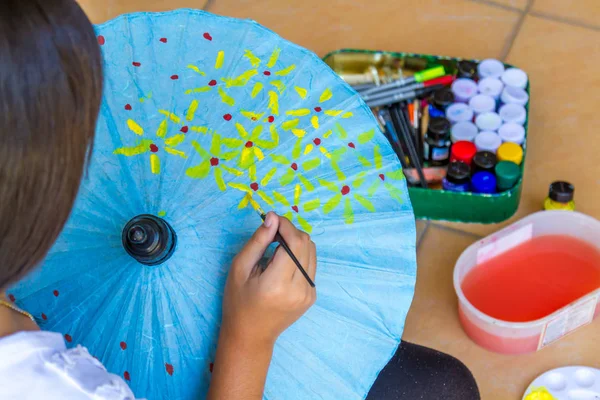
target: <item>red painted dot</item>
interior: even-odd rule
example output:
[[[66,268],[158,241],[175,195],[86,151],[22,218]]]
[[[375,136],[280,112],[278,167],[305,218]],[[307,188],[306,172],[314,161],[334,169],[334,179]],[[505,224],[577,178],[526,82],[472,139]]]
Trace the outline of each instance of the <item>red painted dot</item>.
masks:
[[[296,205],[294,205],[290,208],[293,208],[291,209],[297,213],[299,212],[298,206]]]
[[[132,110],[132,106],[129,104],[127,104],[124,106],[125,110],[129,110],[128,111]]]
[[[269,71],[265,71],[262,73],[266,76],[270,76],[271,74],[271,72]]]
[[[154,153],[158,152],[158,146],[157,146],[154,144],[150,144],[150,151]]]
[[[273,123],[275,118],[273,117],[275,116],[269,116],[268,119],[267,119],[269,123]]]
[[[69,334],[65,334],[64,337],[66,341],[70,343],[72,342],[72,338]]]
[[[179,130],[183,133],[188,133],[189,129],[189,127],[188,126],[184,126]]]
[[[231,114],[226,114],[222,117],[227,121],[230,121],[232,118]]]
[[[252,141],[248,141],[247,143],[246,141],[245,147],[247,148],[251,148],[253,146],[253,142]]]
[[[172,75],[171,78],[173,80],[178,80],[179,78],[179,76],[177,75]]]
[[[54,290],[53,293],[54,296],[57,297],[59,296],[59,292],[58,290]]]
[[[48,319],[46,314],[42,313],[41,316],[41,317],[43,320],[47,320]]]
[[[252,190],[256,191],[260,188],[259,187],[258,183],[254,182],[250,185],[250,186]]]
[[[174,372],[174,368],[172,364],[167,363],[165,364],[166,372],[171,376],[172,376]]]
[[[123,374],[123,376],[126,381],[130,381],[130,373],[127,371],[126,370]]]
[[[348,144],[348,148],[349,147],[354,149],[355,148],[355,144],[353,142],[349,142]]]
[[[255,117],[251,117],[252,122],[253,121],[256,121],[258,119]]]
[[[385,175],[383,174],[379,174],[379,178],[383,181],[385,180]]]
[[[212,36],[207,32],[203,34],[203,37],[207,40],[212,41]]]
[[[105,42],[105,37],[101,35],[100,34],[97,38],[99,45],[104,45],[106,41]]]
[[[165,37],[162,38],[158,40],[163,43],[167,43],[167,38],[163,38]]]
[[[217,83],[217,81],[213,79],[214,80],[212,80],[207,84],[210,86],[215,86]]]
[[[299,166],[295,163],[292,163],[290,167],[295,171],[297,171],[298,167]]]
[[[350,187],[346,185],[344,185],[341,190],[341,194],[343,195],[347,195],[350,191]]]
[[[321,144],[321,139],[319,138],[315,138],[313,141],[314,144],[318,146]]]
[[[210,159],[210,162],[211,166],[217,166],[219,163],[219,159],[214,157]]]
[[[212,374],[214,368],[214,364],[212,363],[210,363],[209,366],[209,370]]]
[[[141,63],[139,62],[133,62],[132,65],[136,67],[140,67],[141,65]]]
[[[120,347],[122,350],[126,350],[127,349],[127,345],[126,342],[122,341],[120,343]]]
[[[317,106],[317,107],[314,108],[314,111],[317,112],[321,112],[322,110],[322,108]]]
[[[8,297],[10,301],[14,303],[15,301],[16,300],[14,295],[13,294],[9,294]]]

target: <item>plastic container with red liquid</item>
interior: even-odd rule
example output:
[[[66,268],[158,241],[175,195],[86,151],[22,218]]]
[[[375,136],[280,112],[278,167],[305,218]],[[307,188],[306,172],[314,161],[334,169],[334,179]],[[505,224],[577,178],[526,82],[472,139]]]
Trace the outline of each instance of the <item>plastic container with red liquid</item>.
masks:
[[[458,311],[461,324],[470,338],[483,347],[499,353],[514,354],[533,352],[550,344],[576,329],[589,323],[600,314],[600,221],[580,213],[567,211],[543,211],[531,215],[475,243],[465,250],[459,258],[454,269],[454,285],[458,298]],[[563,253],[567,262],[559,263]]]

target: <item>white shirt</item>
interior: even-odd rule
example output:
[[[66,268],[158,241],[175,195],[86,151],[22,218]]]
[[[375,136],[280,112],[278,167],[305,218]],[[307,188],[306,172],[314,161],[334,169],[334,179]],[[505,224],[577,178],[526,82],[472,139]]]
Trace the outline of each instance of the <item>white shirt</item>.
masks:
[[[102,364],[90,355],[87,349],[80,346],[67,350],[61,334],[39,331],[33,332],[20,332],[0,339],[0,400],[90,400],[135,400],[134,395],[125,382],[118,376],[108,373]]]

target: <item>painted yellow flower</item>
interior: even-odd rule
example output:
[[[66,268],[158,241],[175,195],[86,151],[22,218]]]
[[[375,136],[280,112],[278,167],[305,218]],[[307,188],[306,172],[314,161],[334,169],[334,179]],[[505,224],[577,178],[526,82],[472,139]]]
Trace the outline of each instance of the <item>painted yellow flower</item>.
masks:
[[[293,182],[296,177],[304,187],[309,191],[314,190],[314,186],[301,172],[308,172],[318,167],[321,163],[320,158],[314,157],[301,162],[299,160],[302,155],[302,146],[301,139],[298,139],[292,151],[292,157],[291,161],[287,156],[272,154],[271,158],[275,163],[283,165],[287,167],[286,172],[281,176],[279,181],[282,186],[286,186]]]
[[[217,134],[213,134],[210,148],[207,152],[197,141],[193,140],[191,143],[195,150],[201,156],[202,160],[198,165],[191,167],[186,170],[186,175],[195,179],[205,179],[213,170],[214,178],[221,192],[226,190],[226,184],[223,178],[223,172],[231,174],[235,176],[242,176],[243,172],[225,165],[222,161],[229,161],[238,156],[239,151],[223,152],[221,148],[221,137]]]
[[[238,206],[238,209],[242,209],[248,206],[250,201],[254,196],[258,197],[268,205],[273,207],[275,200],[264,190],[276,173],[276,168],[273,168],[265,174],[263,178],[259,180],[256,176],[248,176],[250,184],[248,184],[235,182],[227,184],[231,187],[245,193],[244,197]]]
[[[240,138],[225,138],[221,139],[221,143],[226,147],[239,150],[239,158],[238,165],[241,169],[248,170],[251,177],[256,173],[256,163],[261,161],[265,158],[263,150],[273,150],[279,145],[279,136],[274,125],[270,125],[269,129],[270,133],[270,140],[266,140],[261,138],[264,129],[262,124],[255,126],[250,133],[246,130],[242,124],[236,122],[235,126]]]
[[[300,206],[303,212],[308,212],[313,211],[319,208],[321,203],[318,198],[301,203],[301,199],[302,190],[300,185],[296,183],[294,194],[293,203],[289,202],[283,195],[273,190],[273,196],[276,202],[281,204],[291,209],[282,215],[292,222],[297,221],[298,225],[307,233],[312,233],[313,228],[310,224],[300,213]]]
[[[387,190],[392,198],[401,203],[403,202],[402,191],[390,183],[389,180],[401,181],[405,179],[404,173],[400,170],[394,171],[383,172],[383,162],[379,146],[377,144],[373,149],[373,159],[372,161],[361,155],[356,155],[361,164],[367,169],[373,169],[379,174],[371,174],[374,178],[372,183],[367,190],[367,194],[371,197],[375,194],[382,184]]]

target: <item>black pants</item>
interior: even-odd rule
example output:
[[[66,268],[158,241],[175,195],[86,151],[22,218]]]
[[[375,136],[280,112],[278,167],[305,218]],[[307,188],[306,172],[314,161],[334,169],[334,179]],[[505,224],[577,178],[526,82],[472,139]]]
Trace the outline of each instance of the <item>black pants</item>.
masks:
[[[375,382],[368,395],[366,400],[415,400],[419,399],[428,400],[480,400],[480,395],[474,377],[467,367],[457,359],[446,354],[421,346],[402,341],[395,355],[381,372]]]

